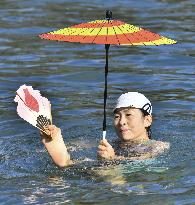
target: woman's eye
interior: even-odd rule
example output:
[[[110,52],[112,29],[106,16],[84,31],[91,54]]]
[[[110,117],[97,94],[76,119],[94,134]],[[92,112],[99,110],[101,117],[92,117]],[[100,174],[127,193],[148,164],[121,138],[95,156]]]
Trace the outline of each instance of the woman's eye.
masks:
[[[114,118],[117,119],[119,118],[119,115],[115,115]]]
[[[132,115],[129,113],[126,114],[127,117]]]

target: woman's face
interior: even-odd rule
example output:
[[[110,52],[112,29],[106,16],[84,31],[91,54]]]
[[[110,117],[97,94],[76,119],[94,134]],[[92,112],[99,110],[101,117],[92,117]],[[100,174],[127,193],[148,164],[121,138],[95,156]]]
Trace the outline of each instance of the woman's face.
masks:
[[[146,116],[144,117],[141,111],[141,110],[134,108],[121,108],[117,109],[114,115],[114,125],[118,136],[121,140],[126,141],[137,141],[145,139],[148,139],[146,128],[150,126],[152,122],[152,118],[151,115]]]

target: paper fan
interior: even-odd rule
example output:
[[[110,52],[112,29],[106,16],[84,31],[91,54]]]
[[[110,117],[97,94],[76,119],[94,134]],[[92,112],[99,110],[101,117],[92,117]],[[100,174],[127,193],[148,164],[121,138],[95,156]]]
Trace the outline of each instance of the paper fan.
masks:
[[[36,127],[42,131],[44,131],[43,127],[51,124],[52,123],[51,110],[51,105],[48,99],[44,97],[41,96],[40,91],[36,90],[33,90],[32,86],[30,86],[22,85],[16,92],[16,96],[14,100],[14,101],[18,103],[17,110],[18,115],[23,119],[29,123]]]

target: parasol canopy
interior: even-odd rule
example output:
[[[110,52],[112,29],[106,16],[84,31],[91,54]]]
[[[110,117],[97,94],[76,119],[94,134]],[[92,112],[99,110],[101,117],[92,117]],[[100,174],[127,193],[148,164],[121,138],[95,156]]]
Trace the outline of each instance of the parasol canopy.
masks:
[[[97,20],[79,24],[69,27],[46,33],[39,35],[40,38],[48,40],[64,41],[68,42],[72,42],[100,44],[105,44],[106,55],[105,74],[105,79],[104,102],[104,109],[103,132],[103,139],[106,135],[106,111],[107,89],[108,62],[108,52],[110,45],[117,45],[140,46],[140,45],[147,46],[156,46],[166,44],[174,44],[177,42],[175,41],[160,35],[133,25],[131,25],[119,20],[112,20],[112,12],[108,10],[106,13],[106,20]]]

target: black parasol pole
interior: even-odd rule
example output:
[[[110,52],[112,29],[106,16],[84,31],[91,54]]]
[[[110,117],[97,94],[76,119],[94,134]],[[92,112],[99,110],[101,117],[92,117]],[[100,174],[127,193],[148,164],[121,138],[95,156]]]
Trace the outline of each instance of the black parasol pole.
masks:
[[[105,44],[106,56],[105,72],[105,81],[104,96],[104,112],[103,127],[103,139],[107,138],[106,137],[106,109],[107,93],[107,84],[108,68],[108,53],[110,45],[111,44]],[[106,12],[106,18],[108,21],[108,23],[111,18],[112,20],[112,12],[108,10]]]
[[[107,84],[108,68],[108,53],[110,45],[111,44],[105,44],[106,56],[105,72],[105,81],[104,96],[104,112],[103,127],[103,139],[105,139],[106,135],[106,109],[107,93]]]

